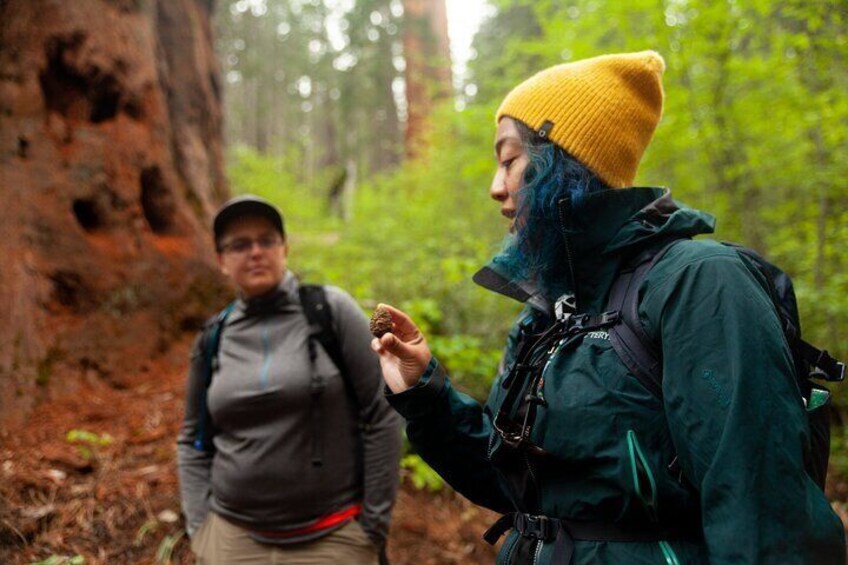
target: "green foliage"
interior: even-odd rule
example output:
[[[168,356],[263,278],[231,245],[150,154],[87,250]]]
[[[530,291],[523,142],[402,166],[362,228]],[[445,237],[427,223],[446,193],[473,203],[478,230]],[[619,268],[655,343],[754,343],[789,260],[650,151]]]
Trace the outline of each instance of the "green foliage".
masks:
[[[66,440],[72,443],[76,443],[80,442],[89,444],[93,446],[106,446],[111,444],[113,440],[109,434],[105,434],[99,435],[93,432],[79,429],[72,429],[66,433]]]
[[[487,348],[483,339],[477,336],[461,334],[452,336],[445,336],[435,335],[429,342],[434,356],[449,369],[452,380],[460,385],[467,393],[476,398],[482,400],[486,398],[491,386],[492,376],[496,374],[502,352],[502,348]]]
[[[284,211],[287,231],[292,231],[295,236],[312,232],[323,233],[332,230],[336,222],[330,217],[323,198],[300,180],[294,172],[298,170],[298,163],[302,156],[296,147],[287,154],[280,157],[262,156],[246,146],[238,146],[232,151],[229,172],[234,192],[249,192],[269,199],[279,204]]]
[[[32,565],[85,565],[87,560],[81,555],[76,555],[72,557],[53,555],[44,560],[33,563]]]
[[[154,533],[158,528],[159,523],[155,520],[148,520],[142,524],[137,531],[133,543],[133,547],[141,547],[148,535]]]
[[[416,454],[410,454],[403,457],[401,463],[401,467],[409,472],[408,476],[414,487],[418,490],[422,490],[426,489],[430,492],[439,492],[444,486],[444,480]]]
[[[72,429],[67,432],[66,439],[69,443],[77,444],[77,450],[81,457],[89,461],[97,458],[100,449],[109,445],[113,442],[113,438],[108,434],[99,435],[90,431],[79,429]]]
[[[181,530],[179,532],[173,535],[166,535],[162,540],[156,552],[156,562],[162,564],[171,564],[173,556],[176,547],[185,535],[185,531]]]

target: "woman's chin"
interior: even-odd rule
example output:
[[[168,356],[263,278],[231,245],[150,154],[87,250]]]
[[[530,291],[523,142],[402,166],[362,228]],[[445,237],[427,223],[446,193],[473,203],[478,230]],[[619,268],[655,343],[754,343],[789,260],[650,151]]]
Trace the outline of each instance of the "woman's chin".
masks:
[[[253,298],[265,295],[272,291],[277,285],[276,283],[268,277],[264,277],[260,279],[249,281],[248,284],[242,286],[241,291],[248,298]]]

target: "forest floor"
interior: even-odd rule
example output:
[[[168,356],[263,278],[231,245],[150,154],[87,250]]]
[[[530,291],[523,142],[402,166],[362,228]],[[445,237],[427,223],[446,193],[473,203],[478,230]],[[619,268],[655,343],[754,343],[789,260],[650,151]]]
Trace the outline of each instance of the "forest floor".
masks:
[[[183,394],[189,342],[176,345],[168,354],[150,363],[145,372],[108,383],[94,377],[83,377],[78,389],[41,403],[22,425],[0,429],[0,563],[12,565],[43,562],[50,565],[83,562],[87,565],[118,564],[192,563],[181,519],[175,459],[175,440],[183,412]],[[475,506],[448,489],[434,493],[417,490],[405,479],[397,500],[388,550],[392,564],[440,565],[493,562],[495,553],[480,537],[497,516]]]

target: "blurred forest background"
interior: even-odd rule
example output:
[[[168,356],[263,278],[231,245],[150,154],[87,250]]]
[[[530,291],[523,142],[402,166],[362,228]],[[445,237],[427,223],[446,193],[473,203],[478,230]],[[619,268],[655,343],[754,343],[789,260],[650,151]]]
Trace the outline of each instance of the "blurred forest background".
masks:
[[[90,0],[60,3],[43,0],[0,0],[0,188],[10,205],[0,208],[0,252],[8,261],[0,276],[0,305],[10,321],[0,327],[0,560],[11,563],[189,563],[191,559],[180,521],[172,442],[180,421],[187,347],[199,323],[231,297],[216,272],[208,225],[215,208],[231,193],[255,192],[277,203],[286,215],[291,268],[307,281],[334,284],[349,290],[366,312],[386,301],[411,313],[460,388],[483,400],[495,374],[505,335],[520,305],[474,286],[470,276],[497,251],[508,226],[487,194],[494,170],[494,111],[509,89],[546,66],[611,52],[657,49],[666,59],[664,116],[640,169],[636,184],[669,186],[676,199],[718,216],[717,238],[755,247],[794,278],[806,340],[848,360],[848,95],[848,6],[844,0],[488,0],[465,22],[466,0]],[[394,563],[430,564],[492,562],[492,552],[478,538],[493,516],[452,495],[415,455],[409,455],[389,549]],[[828,491],[837,513],[848,519],[848,385],[834,385],[836,412]],[[452,55],[449,40],[478,27],[468,57]]]

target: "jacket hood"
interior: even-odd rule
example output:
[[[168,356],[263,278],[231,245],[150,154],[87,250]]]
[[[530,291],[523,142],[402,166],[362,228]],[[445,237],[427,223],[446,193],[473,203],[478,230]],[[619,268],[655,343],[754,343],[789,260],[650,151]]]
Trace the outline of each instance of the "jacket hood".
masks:
[[[581,311],[600,308],[621,262],[634,254],[672,238],[681,238],[714,232],[715,220],[710,214],[689,208],[674,201],[668,189],[648,187],[634,187],[625,189],[611,189],[588,194],[579,206],[573,206],[568,198],[560,202],[561,229],[567,251],[562,259],[570,262],[574,280],[569,283],[570,292],[576,295]],[[517,281],[506,272],[496,257],[474,275],[473,280],[485,288],[531,305],[548,312],[555,297],[546,297],[539,290],[534,281]]]

